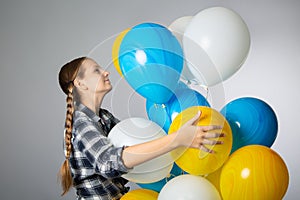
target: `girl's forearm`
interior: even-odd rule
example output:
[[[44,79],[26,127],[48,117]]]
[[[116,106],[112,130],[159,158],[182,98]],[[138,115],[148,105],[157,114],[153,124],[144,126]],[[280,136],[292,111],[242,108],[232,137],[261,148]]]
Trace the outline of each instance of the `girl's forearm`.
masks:
[[[147,142],[127,147],[124,150],[122,156],[123,161],[126,167],[131,168],[144,162],[148,161],[161,155],[169,152],[173,150],[179,146],[176,141],[175,139],[176,135],[176,133],[172,133],[174,134],[167,135],[163,137]]]

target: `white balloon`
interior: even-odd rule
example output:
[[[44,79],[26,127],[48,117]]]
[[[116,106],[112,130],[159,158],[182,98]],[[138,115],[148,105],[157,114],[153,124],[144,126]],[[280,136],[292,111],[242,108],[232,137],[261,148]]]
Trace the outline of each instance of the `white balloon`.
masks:
[[[220,194],[219,193],[213,184],[211,183],[206,179],[200,176],[198,176],[186,174],[187,175],[181,175],[174,178],[167,182],[159,193],[158,200],[197,200],[201,199],[206,200],[221,200]]]
[[[160,126],[153,122],[149,120],[141,118],[129,118],[122,121],[115,125],[108,135],[109,140],[110,139],[114,146],[119,147],[126,146],[130,146],[146,142],[166,136],[165,132]],[[168,176],[173,166],[174,161],[170,153],[168,153],[134,167],[129,173],[123,175],[123,177],[130,181],[140,183],[150,183],[158,181]]]
[[[183,39],[186,28],[192,20],[193,16],[183,16],[173,21],[168,27],[168,28],[174,35],[182,46],[183,46]],[[190,81],[194,80],[195,78],[192,73],[187,66],[185,62],[183,68],[181,75],[181,77],[183,80]]]
[[[182,38],[186,28],[190,22],[192,20],[193,16],[183,16],[173,21],[168,27],[169,30],[173,33],[180,43],[182,42]]]
[[[187,61],[187,65],[190,70],[199,83],[208,86],[212,86],[223,81],[224,81],[234,74],[242,65],[248,55],[250,47],[250,34],[247,26],[241,17],[233,11],[229,9],[221,7],[213,7],[204,10],[195,15],[185,30],[183,40],[183,48],[185,57]]]

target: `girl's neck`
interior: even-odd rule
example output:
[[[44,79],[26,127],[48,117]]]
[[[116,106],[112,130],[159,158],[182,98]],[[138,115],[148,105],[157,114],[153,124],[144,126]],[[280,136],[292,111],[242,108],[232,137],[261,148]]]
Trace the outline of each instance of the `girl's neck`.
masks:
[[[81,103],[86,106],[90,109],[97,115],[99,115],[99,112],[103,99],[104,96],[100,95],[95,96],[90,98],[85,98],[83,96],[80,100]]]

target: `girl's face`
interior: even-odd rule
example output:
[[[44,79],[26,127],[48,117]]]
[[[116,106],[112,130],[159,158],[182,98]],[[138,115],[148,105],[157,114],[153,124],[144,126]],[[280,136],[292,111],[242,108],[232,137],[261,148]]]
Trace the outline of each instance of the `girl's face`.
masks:
[[[109,92],[112,88],[112,86],[109,79],[109,72],[100,67],[94,60],[90,59],[85,59],[83,62],[79,73],[82,73],[82,78],[81,80],[84,84],[89,93],[94,94],[100,93],[105,94]]]

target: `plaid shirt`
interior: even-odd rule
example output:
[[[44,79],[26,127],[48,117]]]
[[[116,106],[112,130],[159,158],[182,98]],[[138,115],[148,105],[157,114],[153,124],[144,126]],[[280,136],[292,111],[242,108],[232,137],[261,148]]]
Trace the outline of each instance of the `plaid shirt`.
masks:
[[[129,169],[125,166],[121,158],[123,147],[114,147],[107,137],[108,133],[119,120],[114,117],[108,110],[100,109],[99,116],[82,104],[78,104],[75,109],[73,120],[72,143],[73,147],[71,156],[70,157],[70,163],[73,180],[77,195],[77,199],[95,200],[102,199],[108,200],[113,199],[118,199],[129,190],[123,186],[129,181],[121,178],[121,175],[128,172]]]

